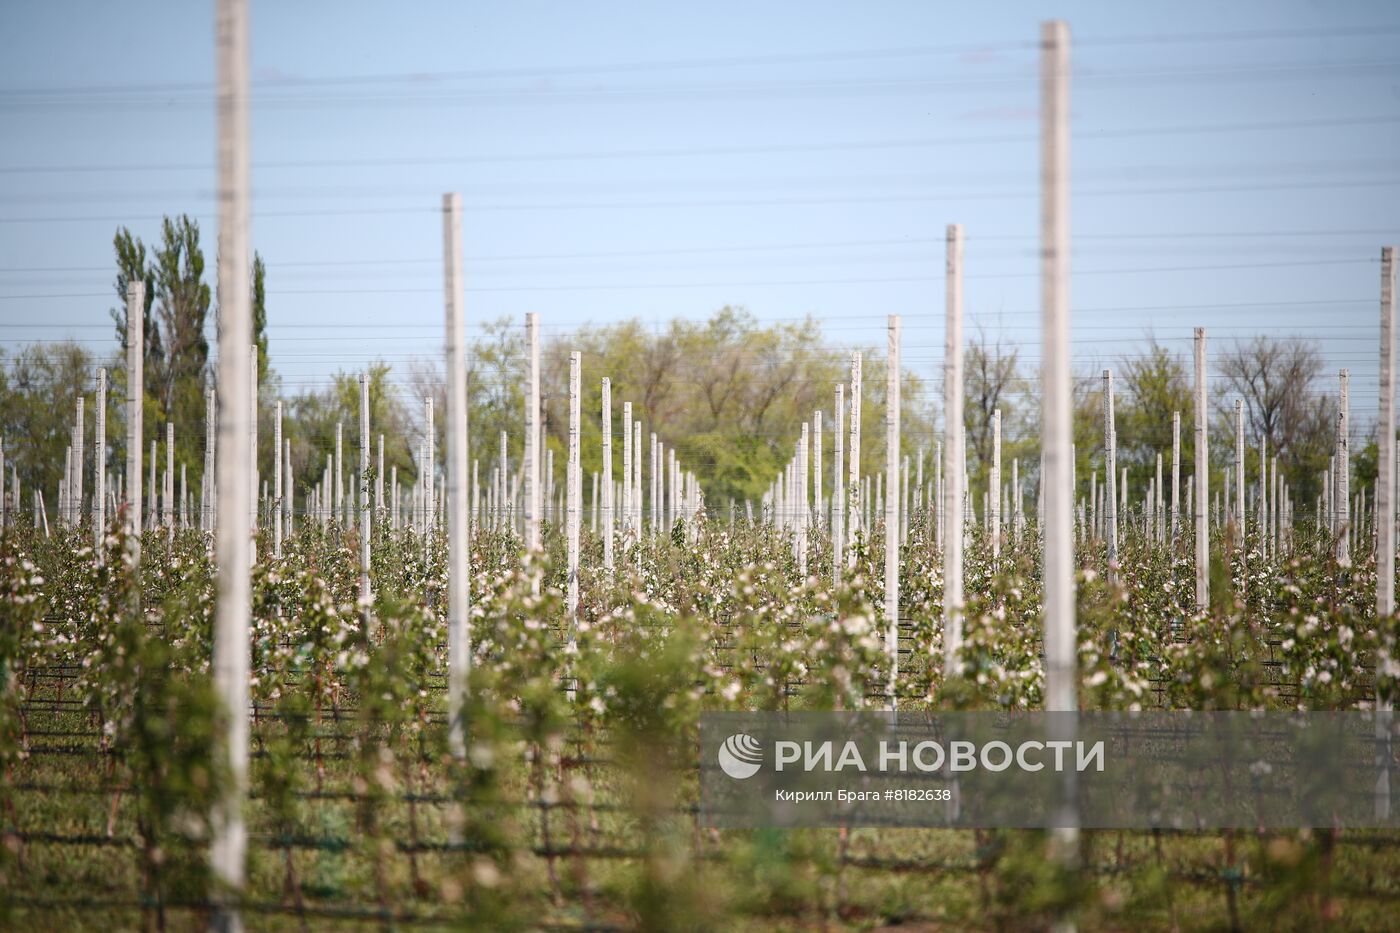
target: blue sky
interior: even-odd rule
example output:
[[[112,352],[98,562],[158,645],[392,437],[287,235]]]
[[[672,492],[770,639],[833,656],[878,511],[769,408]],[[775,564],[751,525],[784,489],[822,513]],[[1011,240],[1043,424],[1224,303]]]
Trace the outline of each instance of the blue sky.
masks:
[[[441,352],[440,192],[462,191],[470,322],[539,311],[548,336],[564,339],[583,322],[706,316],[725,304],[742,304],[763,320],[817,317],[840,345],[882,346],[885,314],[903,314],[905,364],[932,377],[942,356],[942,229],[951,221],[966,227],[967,329],[1023,346],[1027,363],[1037,362],[1037,24],[1063,17],[1073,33],[1073,343],[1082,370],[1111,362],[1150,332],[1187,355],[1192,326],[1207,325],[1215,342],[1262,332],[1319,338],[1331,368],[1350,366],[1357,387],[1374,384],[1379,246],[1400,241],[1400,5],[1382,2],[1156,3],[252,3],[254,243],[269,263],[271,362],[293,392],[379,357],[399,366]],[[5,344],[70,337],[113,351],[111,235],[120,222],[151,242],[161,215],[188,212],[200,220],[212,265],[215,240],[212,3],[30,3],[0,6],[0,228],[0,338]],[[1374,416],[1374,391],[1353,390],[1358,421]]]

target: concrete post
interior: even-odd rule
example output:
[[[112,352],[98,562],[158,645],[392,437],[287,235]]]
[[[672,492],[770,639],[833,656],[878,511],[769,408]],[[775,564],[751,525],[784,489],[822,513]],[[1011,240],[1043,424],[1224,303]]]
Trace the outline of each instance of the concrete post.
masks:
[[[215,813],[210,858],[214,876],[235,898],[243,889],[246,867],[246,832],[242,812],[247,790],[248,748],[248,694],[250,674],[251,546],[254,456],[252,437],[254,414],[250,368],[257,360],[249,355],[252,338],[248,244],[249,188],[249,99],[247,10],[245,0],[216,0],[218,94],[219,238],[218,263],[219,322],[218,391],[225,404],[219,415],[217,582],[214,628],[213,667],[215,686],[228,716],[221,749],[229,769],[227,790]],[[241,931],[241,919],[235,908],[220,904],[211,922],[216,930]],[[130,443],[137,459],[127,468],[134,487],[140,486],[139,432]],[[143,395],[137,378],[132,400],[138,406]]]
[[[1195,533],[1196,607],[1202,611],[1207,607],[1209,599],[1209,547],[1208,542],[1209,526],[1208,511],[1209,495],[1208,416],[1206,408],[1207,398],[1207,341],[1205,328],[1196,328],[1194,335],[1195,387],[1194,513]]]
[[[471,658],[469,529],[467,513],[467,467],[469,456],[469,436],[463,271],[461,243],[461,196],[454,192],[443,196],[444,285],[447,442],[446,496],[448,535],[448,698],[450,750],[459,760],[467,750],[463,710]],[[432,460],[427,471],[431,485]]]
[[[886,494],[884,506],[885,546],[885,592],[886,650],[889,667],[887,698],[891,712],[897,707],[899,597],[900,521],[900,371],[901,318],[897,315],[889,315],[887,329],[887,378],[885,423],[886,441]]]
[[[944,585],[943,601],[944,675],[951,676],[957,671],[962,639],[963,587],[963,553],[965,537],[965,465],[963,421],[963,284],[962,280],[963,230],[960,224],[947,226],[946,240],[944,395],[944,516],[943,563]]]

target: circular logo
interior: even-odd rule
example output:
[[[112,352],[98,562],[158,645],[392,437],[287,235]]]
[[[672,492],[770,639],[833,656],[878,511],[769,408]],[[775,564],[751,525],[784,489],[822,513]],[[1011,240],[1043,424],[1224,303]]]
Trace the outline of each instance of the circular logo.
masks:
[[[737,733],[729,737],[721,746],[718,752],[718,759],[722,770],[731,778],[743,780],[751,777],[759,771],[762,765],[762,750],[759,742],[750,735],[743,733]]]

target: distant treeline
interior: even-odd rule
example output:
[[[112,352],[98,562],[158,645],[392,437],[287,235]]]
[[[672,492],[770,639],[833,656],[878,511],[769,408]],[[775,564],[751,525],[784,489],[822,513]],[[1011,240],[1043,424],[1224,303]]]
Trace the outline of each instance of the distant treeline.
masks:
[[[622,402],[632,401],[635,414],[699,476],[710,503],[759,497],[787,461],[801,424],[822,410],[826,456],[831,458],[835,384],[849,380],[851,350],[830,345],[816,320],[762,324],[742,308],[724,307],[704,322],[678,319],[654,328],[635,320],[581,328],[564,341],[547,341],[542,348],[542,402],[558,483],[562,483],[568,426],[568,353],[580,349],[583,362],[582,469],[601,472],[600,380],[612,378],[614,416],[620,426]],[[175,424],[175,457],[197,490],[204,464],[206,390],[215,381],[205,329],[214,308],[197,224],[184,216],[163,221],[161,243],[151,250],[123,227],[115,235],[115,339],[110,353],[95,353],[73,342],[38,343],[0,354],[0,428],[8,468],[17,470],[23,489],[43,488],[48,506],[54,504],[79,394],[86,396],[86,475],[91,475],[96,369],[108,368],[108,469],[119,473],[124,462],[125,297],[128,281],[146,282],[144,444],[155,441],[163,465],[167,421]],[[443,411],[442,363],[428,358],[398,373],[368,353],[360,364],[348,350],[345,367],[324,387],[285,395],[269,360],[264,262],[256,255],[251,273],[261,391],[258,458],[264,475],[271,474],[274,404],[284,402],[283,434],[292,442],[298,496],[319,477],[341,423],[347,452],[358,449],[359,373],[369,374],[372,435],[385,434],[386,470],[394,465],[405,484],[416,479],[426,397]],[[1300,338],[1261,336],[1214,350],[1212,387],[1212,467],[1218,473],[1234,458],[1234,399],[1245,400],[1248,475],[1256,476],[1259,438],[1264,436],[1299,504],[1311,502],[1336,441],[1336,388],[1315,345]],[[1020,362],[1018,349],[979,336],[965,352],[968,470],[979,505],[992,445],[992,411],[1002,411],[1004,464],[1020,457],[1022,474],[1033,483],[1038,471],[1038,374]],[[1127,467],[1134,489],[1145,489],[1158,453],[1170,458],[1173,410],[1191,424],[1192,400],[1188,362],[1149,338],[1142,350],[1113,361],[1119,464]],[[470,348],[470,429],[472,453],[487,473],[499,456],[500,433],[505,430],[512,467],[518,467],[523,449],[525,366],[523,321],[492,321]],[[942,385],[906,371],[902,375],[902,444],[912,460],[924,457],[924,481],[932,483]],[[1076,378],[1075,433],[1080,484],[1103,466],[1102,365]],[[883,470],[884,349],[863,351],[862,474]],[[1353,445],[1357,475],[1364,486],[1375,479],[1375,443]],[[1182,429],[1184,464],[1193,463],[1191,430]],[[437,456],[444,457],[443,417],[437,417]],[[621,440],[614,445],[615,469],[621,466]]]

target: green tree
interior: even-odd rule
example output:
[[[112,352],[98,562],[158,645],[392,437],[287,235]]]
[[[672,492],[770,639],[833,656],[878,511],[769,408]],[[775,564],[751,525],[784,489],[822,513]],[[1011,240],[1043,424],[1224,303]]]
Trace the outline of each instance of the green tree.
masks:
[[[1182,359],[1149,336],[1144,352],[1121,355],[1115,367],[1098,366],[1076,377],[1074,420],[1078,484],[1075,497],[1088,500],[1094,472],[1101,488],[1106,482],[1104,437],[1103,370],[1111,368],[1114,379],[1114,418],[1117,440],[1118,482],[1125,467],[1128,472],[1130,508],[1139,508],[1150,482],[1155,482],[1157,454],[1163,455],[1163,484],[1171,483],[1172,412],[1181,413],[1181,501],[1183,509],[1186,486],[1194,468],[1194,400],[1191,377]],[[1219,457],[1220,441],[1212,436],[1211,488],[1222,482],[1226,463]],[[1170,503],[1170,490],[1163,489],[1164,502]]]
[[[145,390],[143,409],[143,439],[150,439],[162,435],[163,411],[153,386],[162,383],[166,363],[159,322],[153,312],[156,295],[155,271],[149,262],[146,246],[126,228],[117,229],[113,242],[117,271],[114,287],[118,303],[108,311],[114,322],[121,355],[111,368],[109,394],[115,402],[124,399],[127,383],[127,288],[132,281],[144,282],[143,327],[143,382]],[[108,418],[110,463],[124,463],[126,455],[125,413],[122,405],[120,418]]]
[[[802,422],[823,411],[825,463],[824,490],[829,496],[833,477],[832,394],[835,384],[846,379],[848,356],[826,345],[815,321],[761,326],[742,308],[724,308],[704,322],[675,320],[659,332],[635,320],[579,330],[566,343],[547,343],[542,349],[541,403],[549,448],[555,452],[555,489],[562,488],[568,425],[568,353],[582,351],[582,431],[585,496],[591,494],[590,472],[601,472],[601,378],[606,375],[613,381],[614,473],[620,476],[623,445],[621,423],[624,402],[631,402],[644,427],[644,459],[654,430],[667,446],[676,446],[681,463],[700,477],[712,504],[758,497],[791,455]],[[499,432],[506,431],[511,470],[520,468],[523,451],[521,424],[525,385],[523,329],[507,319],[487,324],[485,335],[471,346],[472,369],[469,380],[472,457],[481,463],[484,484],[499,456]],[[866,352],[862,466],[866,473],[883,469],[883,354]],[[904,449],[912,452],[928,441],[932,427],[922,382],[907,372],[902,376]],[[426,395],[443,402],[441,373],[436,368],[418,368],[411,379],[415,412]]]
[[[1000,339],[991,344],[983,333],[966,347],[964,365],[965,421],[971,492],[979,513],[982,508],[982,494],[987,490],[993,456],[993,415],[998,408],[1002,412],[1002,483],[1011,483],[1011,459],[1018,457],[1027,459],[1035,448],[1029,432],[1035,413],[1024,410],[1022,404],[1028,390],[1028,384],[1020,368],[1018,348],[1005,346]]]
[[[1118,458],[1119,468],[1128,467],[1134,506],[1156,475],[1156,459],[1159,454],[1163,457],[1163,483],[1169,485],[1172,448],[1172,412],[1181,413],[1183,452],[1194,424],[1194,403],[1190,379],[1181,359],[1157,342],[1155,338],[1149,337],[1146,350],[1138,355],[1122,357],[1116,378],[1115,427],[1119,437]],[[1170,491],[1164,491],[1164,501],[1170,502]],[[1183,465],[1182,482],[1187,473]]]
[[[525,347],[523,326],[502,318],[485,323],[482,336],[470,342],[468,348],[469,459],[478,463],[479,481],[484,489],[490,480],[490,472],[499,462],[500,434],[505,431],[510,470],[518,470],[522,466],[524,446],[523,417],[526,387]],[[441,469],[446,463],[446,391],[443,371],[436,362],[419,361],[410,368],[404,399],[409,420],[413,424],[412,453],[416,464],[420,442],[425,438],[424,400],[433,399],[436,466]],[[559,391],[546,379],[542,379],[542,398],[547,399],[550,391]],[[556,466],[562,478],[562,462],[556,453]],[[567,374],[562,388],[567,393]]]
[[[346,491],[348,496],[353,489],[352,474],[359,469],[360,373],[336,373],[328,388],[303,392],[284,405],[284,437],[293,444],[293,484],[299,504],[307,490],[321,480],[328,458],[334,454],[336,425],[341,424]],[[417,428],[402,399],[402,393],[391,381],[391,367],[382,361],[371,364],[365,371],[369,375],[371,469],[377,465],[378,436],[383,433],[385,440],[385,496],[391,495],[387,475],[391,467],[397,467],[401,486],[415,479],[417,468],[409,446],[416,436]],[[267,463],[271,465],[270,448]]]
[[[1131,466],[1149,468],[1155,472],[1156,454],[1163,453],[1169,457],[1172,446],[1172,412],[1180,412],[1184,421],[1189,417],[1194,420],[1192,391],[1188,375],[1180,358],[1166,349],[1153,338],[1149,338],[1146,350],[1139,355],[1122,357],[1117,380],[1115,426],[1120,438],[1118,458]]]
[[[802,424],[823,411],[824,495],[830,496],[833,482],[834,386],[848,378],[849,354],[826,343],[819,324],[813,319],[762,325],[744,308],[726,306],[704,321],[677,319],[658,332],[635,320],[577,330],[569,339],[543,348],[543,403],[547,412],[550,444],[555,451],[556,487],[562,480],[568,428],[568,353],[582,351],[583,460],[585,495],[592,489],[587,474],[601,470],[600,382],[604,375],[613,380],[614,472],[620,476],[622,403],[633,401],[634,415],[643,421],[644,472],[651,473],[646,457],[653,431],[666,446],[676,448],[680,465],[696,473],[712,506],[724,507],[728,500],[758,499],[793,454]],[[867,476],[884,469],[884,401],[886,385],[883,349],[863,353],[862,472]],[[932,437],[932,410],[922,381],[907,371],[901,375],[902,447],[911,456]]]
[[[268,384],[269,374],[268,341],[266,332],[267,322],[266,299],[266,266],[260,254],[255,251],[252,269],[251,296],[253,331],[253,338],[257,353],[259,380],[260,386]]]
[[[203,279],[205,261],[201,247],[199,225],[185,214],[176,219],[165,218],[162,227],[162,244],[153,257],[157,313],[168,363],[158,379],[148,381],[158,396],[163,421],[175,422],[177,437],[197,431],[203,424],[205,412],[204,394],[209,370],[209,346],[205,328],[212,297],[210,287]],[[181,454],[196,459],[201,445],[181,445]]]
[[[1316,345],[1300,337],[1275,337],[1261,334],[1249,341],[1238,341],[1221,351],[1218,364],[1224,383],[1221,405],[1228,408],[1233,439],[1233,399],[1240,398],[1245,402],[1246,442],[1257,475],[1257,452],[1260,436],[1267,439],[1270,456],[1280,456],[1280,468],[1300,509],[1320,492],[1320,476],[1334,450],[1337,412],[1336,397],[1322,388],[1323,362]]]
[[[72,341],[33,344],[8,352],[0,348],[0,436],[4,437],[7,481],[10,467],[16,470],[21,482],[21,508],[31,508],[33,489],[43,490],[46,509],[52,514],[57,505],[58,484],[63,477],[66,449],[69,445],[78,394],[89,395],[85,420],[92,425],[91,394],[95,364],[90,352]],[[84,468],[84,491],[89,495],[92,487],[90,452]],[[91,433],[84,446],[91,450]]]
[[[138,279],[146,283],[144,371],[143,454],[149,456],[146,444],[155,439],[162,465],[167,422],[175,424],[175,463],[186,467],[193,490],[202,479],[205,438],[205,390],[209,382],[209,346],[206,330],[212,292],[204,280],[205,265],[198,224],[186,215],[163,219],[161,245],[152,252],[125,227],[118,229],[113,241],[118,270],[114,286],[120,301],[111,311],[124,352],[126,333],[125,297],[127,284]],[[125,431],[109,418],[112,463],[125,458]],[[125,394],[126,379],[125,354],[112,369],[112,394],[118,400]]]
[[[508,439],[508,454],[513,470],[521,465],[524,447],[523,417],[526,388],[524,327],[502,320],[487,323],[482,337],[471,343],[468,384],[470,457],[479,460],[485,473],[478,480],[485,486],[491,465],[498,463],[500,432],[506,431]],[[445,389],[442,381],[421,383],[416,412],[422,411],[422,397],[432,394],[436,411],[437,449],[440,461],[445,463],[446,451]],[[564,388],[567,392],[567,370]]]
[[[118,303],[108,311],[115,322],[117,339],[125,352],[128,326],[126,302],[128,285],[135,280],[145,284],[143,312],[145,372],[160,373],[164,357],[159,327],[151,312],[155,297],[155,278],[153,269],[147,265],[146,248],[139,238],[133,236],[127,228],[121,227],[114,236],[114,248],[117,270],[114,286]]]

